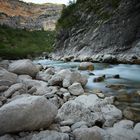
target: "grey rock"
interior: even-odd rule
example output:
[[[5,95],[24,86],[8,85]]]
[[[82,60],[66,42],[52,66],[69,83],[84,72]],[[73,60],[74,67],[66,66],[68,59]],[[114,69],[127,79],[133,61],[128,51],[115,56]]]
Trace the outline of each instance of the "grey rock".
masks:
[[[35,77],[38,71],[39,71],[36,66],[31,60],[27,59],[23,60],[18,60],[10,64],[8,70],[9,68],[9,72],[10,71],[17,74],[21,75],[26,74],[32,76],[30,77]]]
[[[94,68],[93,63],[89,62],[84,62],[80,63],[80,64],[78,68],[80,70],[90,70],[90,71],[94,70]]]
[[[70,126],[74,124],[74,121],[72,119],[68,119],[70,120],[62,121],[61,120],[60,125],[63,126]]]
[[[75,137],[75,140],[102,140],[102,137],[100,133],[94,129],[92,128],[78,128],[80,129],[76,129],[73,133]]]
[[[49,126],[54,120],[57,114],[57,108],[43,97],[33,96],[29,96],[31,97],[25,97],[14,100],[7,104],[6,104],[0,108],[0,135],[7,133],[23,131],[28,131],[37,130],[41,128],[45,128]]]
[[[140,123],[137,123],[134,128],[134,131],[138,134],[139,134],[140,137]]]
[[[88,125],[92,125],[95,124],[96,121],[100,119],[101,118],[97,115],[99,114],[93,113],[81,103],[76,101],[70,100],[72,101],[69,101],[63,104],[61,108],[58,111],[57,118],[61,118],[60,119],[65,121],[70,119],[74,121],[75,122],[83,121],[87,122]]]
[[[11,136],[7,134],[7,135],[2,136],[1,135],[0,140],[13,140],[15,139]]]
[[[77,96],[80,95],[84,93],[84,89],[82,87],[80,83],[73,83],[72,85],[68,87],[69,92],[73,95]]]
[[[58,132],[54,131],[50,131],[46,130],[47,131],[41,131],[40,133],[36,134],[33,135],[31,140],[69,140],[69,138],[68,134]]]
[[[79,121],[81,122],[77,122],[71,126],[72,131],[74,131],[74,130],[82,127],[83,126],[87,126],[88,124],[84,121]]]
[[[9,64],[9,60],[4,60],[0,61],[0,67],[3,67],[4,69],[8,69]]]
[[[0,86],[0,92],[2,92],[8,89],[10,87],[6,86]]]
[[[71,130],[69,126],[64,126],[60,127],[61,132],[63,133],[67,133],[71,132]]]
[[[17,75],[13,73],[9,72],[6,70],[0,67],[0,85],[5,86],[9,86],[16,83],[17,81]]]

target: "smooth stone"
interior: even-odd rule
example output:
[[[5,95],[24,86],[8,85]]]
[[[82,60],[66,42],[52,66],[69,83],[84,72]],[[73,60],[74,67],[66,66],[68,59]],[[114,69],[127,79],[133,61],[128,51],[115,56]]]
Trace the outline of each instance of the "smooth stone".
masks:
[[[38,71],[39,73],[39,71],[35,64],[34,65],[32,61],[28,59],[23,59],[25,60],[19,60],[15,61],[9,65],[9,68],[8,68],[10,72],[17,73],[15,74],[21,75],[26,74],[32,76],[30,77],[35,77],[37,73]]]
[[[139,134],[140,137],[140,123],[137,123],[134,128],[134,131],[138,134]]]
[[[0,135],[8,133],[23,131],[30,131],[37,130],[41,128],[47,128],[54,120],[57,114],[57,108],[45,98],[44,97],[34,96],[30,96],[28,97],[24,97],[16,99],[7,104],[3,105],[0,109]]]
[[[2,92],[8,89],[10,87],[6,86],[0,86],[0,92]]]
[[[13,137],[7,134],[5,135],[0,137],[0,140],[15,140]]]

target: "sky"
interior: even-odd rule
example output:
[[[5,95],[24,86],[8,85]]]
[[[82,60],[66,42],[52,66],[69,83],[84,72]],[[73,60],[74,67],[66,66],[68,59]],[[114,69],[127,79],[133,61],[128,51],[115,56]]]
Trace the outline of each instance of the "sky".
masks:
[[[22,1],[36,3],[55,3],[64,4],[68,4],[69,0],[22,0]]]

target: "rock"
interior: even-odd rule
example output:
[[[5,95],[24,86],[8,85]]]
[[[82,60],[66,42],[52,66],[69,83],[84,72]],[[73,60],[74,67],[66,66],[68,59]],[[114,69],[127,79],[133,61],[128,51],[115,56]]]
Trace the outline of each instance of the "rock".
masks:
[[[0,87],[1,85],[4,86],[9,86],[16,83],[17,81],[17,75],[13,73],[9,72],[6,70],[0,67]]]
[[[74,121],[72,119],[68,119],[70,120],[62,121],[61,120],[60,125],[63,126],[70,126],[74,124]]]
[[[74,131],[74,130],[82,127],[83,126],[87,126],[88,124],[84,121],[79,121],[81,122],[77,122],[71,126],[72,131]]]
[[[100,133],[94,129],[92,128],[78,128],[80,129],[76,129],[73,133],[75,137],[75,140],[102,140],[102,137]]]
[[[0,61],[0,67],[3,67],[4,69],[8,69],[9,64],[9,60],[4,60]]]
[[[140,123],[137,123],[134,128],[134,131],[138,134],[139,134],[140,137]]]
[[[57,113],[57,110],[55,106],[48,101],[43,97],[35,96],[31,96],[29,97],[25,97],[14,100],[7,104],[6,104],[0,108],[0,135],[7,133],[23,131],[30,131],[37,130],[41,128],[45,128],[49,126],[54,120]]]
[[[69,92],[65,93],[63,95],[64,97],[62,98],[66,101],[68,101],[68,100],[71,96]]]
[[[38,80],[40,80],[48,82],[52,77],[52,75],[47,74],[44,72],[41,71],[37,73],[36,78]]]
[[[93,94],[89,94],[91,95],[83,95],[79,96],[76,98],[75,99],[76,102],[78,102],[82,103],[85,107],[90,109],[90,108],[94,107],[94,106],[97,102],[99,98],[95,95]]]
[[[47,68],[49,69],[45,70],[44,74],[45,72],[45,74],[54,75],[55,73],[55,69],[53,68]]]
[[[81,83],[82,86],[85,86],[87,82],[87,77],[85,75],[81,75],[78,71],[71,71],[67,69],[63,69],[65,70],[60,70],[62,71],[58,72],[58,75],[62,77],[63,81],[63,87],[67,88],[71,85],[76,82]]]
[[[54,123],[50,125],[48,129],[49,130],[51,130],[59,132],[61,131],[60,126],[59,124],[55,123]]]
[[[47,131],[42,131],[37,134],[34,134],[31,139],[32,140],[69,140],[69,138],[68,134],[64,133],[62,133],[54,131],[50,131],[46,130]]]
[[[9,68],[9,72],[10,71],[17,74],[21,75],[26,74],[32,76],[30,77],[35,77],[38,71],[39,71],[35,64],[33,64],[31,60],[27,59],[23,59],[25,60],[19,60],[14,62],[10,64],[8,70]]]
[[[104,94],[100,92],[101,93],[96,93],[97,96],[101,98],[104,98],[106,96]]]
[[[30,87],[32,88],[29,88],[27,92],[30,94],[33,94],[38,91],[37,90],[35,87]]]
[[[119,79],[120,77],[120,75],[118,74],[114,75],[113,74],[113,78]]]
[[[13,137],[7,134],[7,135],[2,136],[1,135],[0,140],[15,140]]]
[[[110,104],[106,105],[103,107],[101,107],[101,111],[104,119],[105,121],[104,125],[105,127],[109,127],[113,125],[114,123],[122,118],[122,114],[121,110],[117,109],[114,105],[108,105]]]
[[[0,86],[0,92],[2,92],[8,89],[10,87],[6,86]]]
[[[102,76],[101,76],[94,78],[93,81],[96,82],[100,82],[104,81],[105,78]]]
[[[114,124],[114,127],[122,128],[127,129],[133,129],[134,123],[133,121],[127,120],[122,120]]]
[[[111,63],[112,64],[117,63],[117,58],[113,55],[107,54],[103,56],[102,61],[102,62],[107,63]]]
[[[26,92],[26,88],[24,84],[20,83],[16,83],[18,84],[15,84],[11,86],[10,87],[8,90],[3,93],[6,98],[8,98],[12,96],[12,93],[13,95],[16,91],[21,90],[25,93]]]
[[[84,62],[80,63],[80,64],[78,68],[80,70],[88,70],[93,71],[94,69],[93,63],[89,62]]]
[[[49,92],[50,92],[50,90],[47,83],[43,81],[38,80],[34,80],[24,77],[20,77],[20,82],[21,82],[27,86],[28,87],[32,87],[36,88],[36,93],[35,91],[34,95],[44,95]]]
[[[67,133],[71,132],[71,130],[69,126],[62,126],[64,127],[60,127],[61,132],[63,133]]]
[[[39,72],[40,71],[44,69],[42,65],[40,64],[36,64],[36,66]]]
[[[82,87],[80,83],[73,83],[72,85],[68,87],[69,92],[73,95],[77,96],[80,95],[84,93],[84,89]]]
[[[62,81],[63,81],[62,77],[58,75],[56,75],[52,76],[52,77],[48,82],[49,85],[52,86],[62,86]]]
[[[75,122],[83,121],[87,122],[88,125],[92,125],[95,124],[96,121],[100,119],[100,118],[96,113],[92,113],[89,109],[85,107],[85,105],[79,102],[71,100],[72,101],[69,101],[63,104],[62,106],[59,110],[57,116],[57,118],[61,118],[59,119],[66,121],[70,119],[74,121]]]
[[[110,88],[115,90],[119,90],[126,87],[124,86],[126,85],[119,84],[111,84],[113,85],[108,85],[105,87]]]
[[[139,140],[139,138],[140,138],[138,134],[136,133],[131,129],[127,129],[121,126],[119,127],[116,125],[118,127],[108,128],[106,132],[107,132],[107,140],[109,139],[110,140]]]
[[[3,104],[2,101],[0,101],[0,108]]]
[[[138,108],[130,107],[128,107],[124,109],[123,113],[124,117],[130,120],[138,122],[140,121],[140,109]]]

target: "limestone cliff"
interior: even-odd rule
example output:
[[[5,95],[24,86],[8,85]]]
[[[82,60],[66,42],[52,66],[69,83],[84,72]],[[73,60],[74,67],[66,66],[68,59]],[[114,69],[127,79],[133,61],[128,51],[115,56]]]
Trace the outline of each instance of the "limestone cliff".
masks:
[[[92,61],[102,61],[106,62],[115,61],[117,59],[122,62],[128,61],[134,63],[140,63],[140,0],[85,0],[87,1],[81,0],[77,0],[77,3],[71,5],[66,9],[64,9],[63,13],[59,21],[57,26],[59,31],[57,37],[56,45],[56,50],[53,56],[57,57],[72,56],[82,59],[89,59]]]
[[[55,28],[56,22],[60,16],[63,8],[63,5],[49,4],[51,3],[42,4],[38,5],[40,4],[27,3],[17,0],[0,0],[0,24],[3,25],[3,24],[15,28],[27,29],[32,30],[42,30],[40,29],[49,30],[54,30]]]

